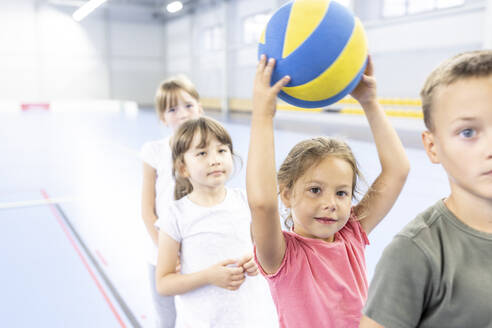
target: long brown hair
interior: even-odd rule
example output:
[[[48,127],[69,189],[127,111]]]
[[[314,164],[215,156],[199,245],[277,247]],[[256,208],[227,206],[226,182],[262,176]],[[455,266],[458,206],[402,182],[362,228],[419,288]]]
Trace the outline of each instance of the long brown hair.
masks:
[[[215,137],[220,143],[226,145],[229,149],[232,155],[234,156],[232,141],[230,136],[223,126],[220,123],[213,119],[205,117],[201,117],[199,118],[186,121],[178,128],[173,137],[171,148],[172,148],[173,176],[176,182],[174,192],[174,196],[176,200],[180,199],[193,191],[193,187],[189,179],[180,175],[181,170],[186,164],[184,160],[184,154],[190,149],[194,136],[199,133],[201,139],[198,147],[206,147],[211,137]]]

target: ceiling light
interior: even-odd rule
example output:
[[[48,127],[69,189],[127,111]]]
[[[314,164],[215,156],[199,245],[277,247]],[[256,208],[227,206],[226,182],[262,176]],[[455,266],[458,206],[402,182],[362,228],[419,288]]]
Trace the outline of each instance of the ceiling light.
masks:
[[[97,8],[105,2],[108,0],[90,0],[83,5],[74,12],[72,16],[75,21],[79,22]]]
[[[181,1],[174,1],[170,3],[166,6],[167,11],[170,13],[174,13],[180,11],[183,7],[183,5]]]

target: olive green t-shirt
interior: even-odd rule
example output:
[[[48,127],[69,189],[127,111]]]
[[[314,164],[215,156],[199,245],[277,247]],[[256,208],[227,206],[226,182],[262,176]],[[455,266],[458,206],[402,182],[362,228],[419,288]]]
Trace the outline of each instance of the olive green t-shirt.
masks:
[[[466,328],[479,327],[492,327],[492,234],[481,232],[466,225],[455,217],[441,200],[420,214],[399,233],[386,248],[376,268],[374,276],[369,288],[368,300],[363,310],[364,314],[387,328],[426,327]]]

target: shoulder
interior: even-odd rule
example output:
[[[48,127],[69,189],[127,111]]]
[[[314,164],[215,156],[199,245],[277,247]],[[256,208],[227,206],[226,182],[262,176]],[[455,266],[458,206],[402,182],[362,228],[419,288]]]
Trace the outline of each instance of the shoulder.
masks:
[[[178,200],[173,200],[165,203],[163,207],[161,209],[161,216],[165,216],[165,217],[174,219],[182,215],[186,210],[188,208],[185,203],[186,199],[186,197],[184,197]]]
[[[369,245],[369,241],[366,233],[360,224],[360,220],[352,209],[350,217],[347,223],[339,232],[343,239],[348,240],[346,241],[351,241],[355,240],[356,241],[364,246]]]
[[[174,200],[167,202],[160,208],[160,212],[158,221],[179,225],[185,223],[186,219],[193,216],[193,209],[189,205],[189,201],[184,197],[178,200]]]
[[[171,156],[171,149],[169,143],[171,137],[168,137],[163,139],[150,141],[143,144],[141,149],[140,154],[141,159],[155,168],[161,163],[161,161],[166,159],[166,158]]]
[[[247,197],[246,192],[244,189],[238,188],[227,188],[228,195],[229,193],[230,195],[230,199],[235,200],[233,201],[246,202],[247,204]]]
[[[302,247],[302,238],[295,233],[286,231],[282,231],[286,244],[286,250],[284,256],[280,265],[276,272],[269,274],[265,272],[259,263],[256,256],[256,246],[254,247],[255,251],[254,252],[255,260],[257,264],[259,271],[269,280],[287,279],[283,276],[291,277],[296,276],[293,272],[299,271],[302,265],[299,261],[303,258],[299,254]],[[290,274],[283,274],[287,272]]]
[[[143,144],[141,148],[141,153],[150,152],[167,151],[171,151],[170,146],[170,137],[166,137],[166,138],[155,140],[148,141]]]
[[[445,206],[442,199],[419,214],[402,229],[396,236],[406,237],[419,245],[424,245],[435,246],[439,241],[438,235],[442,232],[446,223],[444,209]]]
[[[230,209],[233,208],[237,210],[245,210],[246,207],[248,211],[249,214],[249,210],[246,193],[243,189],[237,188],[227,188],[227,193],[226,198],[222,206],[222,207],[226,207]]]
[[[384,251],[380,262],[387,262],[388,266],[400,262],[404,259],[406,263],[412,262],[415,266],[414,260],[420,260],[421,265],[433,266],[439,263],[434,263],[441,253],[443,247],[441,235],[445,229],[446,224],[442,210],[443,203],[440,201],[419,214],[402,229],[393,239]]]

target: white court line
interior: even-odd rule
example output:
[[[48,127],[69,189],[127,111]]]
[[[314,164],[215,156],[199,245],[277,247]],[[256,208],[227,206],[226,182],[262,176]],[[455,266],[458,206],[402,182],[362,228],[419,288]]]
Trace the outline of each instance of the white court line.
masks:
[[[12,202],[0,203],[0,210],[3,209],[8,209],[25,207],[29,207],[42,205],[55,204],[66,202],[70,202],[74,199],[71,198],[66,197],[62,198],[58,198],[42,199],[38,200],[22,201]]]

